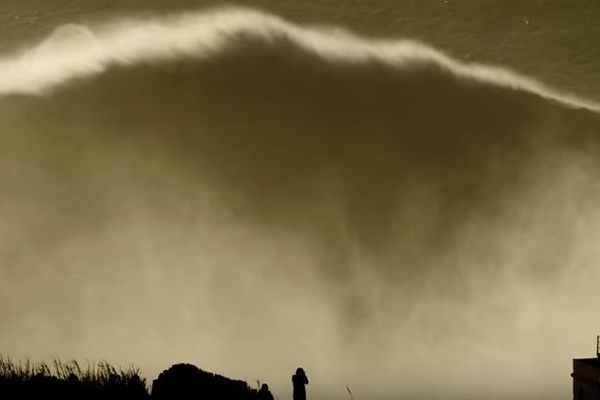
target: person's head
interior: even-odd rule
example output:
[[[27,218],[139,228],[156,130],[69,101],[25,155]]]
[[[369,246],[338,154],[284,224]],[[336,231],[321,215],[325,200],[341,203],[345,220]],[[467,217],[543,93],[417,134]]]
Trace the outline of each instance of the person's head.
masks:
[[[268,385],[265,383],[263,383],[261,387],[261,390],[264,391],[268,391],[269,389]]]
[[[298,367],[296,371],[296,374],[299,375],[305,375],[305,372],[302,367]]]

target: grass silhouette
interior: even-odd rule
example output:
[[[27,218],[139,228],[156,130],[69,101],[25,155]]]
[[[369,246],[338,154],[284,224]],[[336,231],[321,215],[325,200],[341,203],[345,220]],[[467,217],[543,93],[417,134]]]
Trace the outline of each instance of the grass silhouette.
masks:
[[[26,360],[16,361],[0,355],[0,399],[19,399],[54,398],[63,400],[78,399],[94,400],[115,399],[139,400],[154,399],[158,400],[165,399],[173,400],[177,399],[200,398],[208,400],[263,400],[259,391],[250,387],[245,381],[232,379],[202,370],[191,364],[176,364],[165,370],[153,381],[151,393],[146,384],[146,379],[141,377],[138,368],[131,366],[124,368],[117,368],[104,361],[83,367],[75,360],[64,362],[57,359],[50,363]]]
[[[15,361],[8,357],[0,356],[0,398],[37,398],[48,397],[64,399],[76,399],[80,398],[93,399],[113,399],[117,398],[138,399],[145,399],[150,397],[146,385],[146,379],[140,377],[139,370],[133,366],[118,369],[106,362],[90,364],[83,368],[76,360],[65,362],[56,359],[50,364],[43,362],[35,363],[29,360]]]

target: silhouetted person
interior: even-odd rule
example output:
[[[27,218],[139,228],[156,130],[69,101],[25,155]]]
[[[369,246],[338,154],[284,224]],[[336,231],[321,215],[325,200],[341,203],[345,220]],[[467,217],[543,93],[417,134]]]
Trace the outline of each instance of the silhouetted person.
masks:
[[[293,400],[306,400],[306,391],[305,387],[309,382],[303,369],[304,368],[298,367],[296,373],[292,376],[293,388]]]
[[[269,389],[267,384],[263,383],[257,395],[258,400],[274,400],[273,396],[269,390]]]

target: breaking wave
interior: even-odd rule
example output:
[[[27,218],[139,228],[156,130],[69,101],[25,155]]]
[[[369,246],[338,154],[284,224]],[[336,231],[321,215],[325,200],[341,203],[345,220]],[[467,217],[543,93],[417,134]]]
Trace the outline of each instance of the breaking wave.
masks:
[[[433,63],[460,77],[533,92],[541,96],[576,106],[599,110],[598,104],[571,96],[559,93],[539,82],[502,68],[474,63],[461,63],[426,45],[412,40],[396,40],[366,39],[335,27],[304,27],[292,24],[276,16],[249,9],[233,8],[221,8],[206,12],[188,13],[166,17],[122,20],[116,23],[103,25],[95,32],[83,26],[68,25],[58,28],[52,36],[40,45],[21,54],[7,57],[0,61],[0,94],[25,93],[40,93],[74,79],[88,77],[105,71],[112,66],[129,65],[191,57],[196,59],[209,58],[218,53],[226,52],[234,46],[238,37],[249,37],[268,43],[289,41],[306,53],[330,62],[353,63],[374,62],[398,68],[415,63]]]
[[[262,12],[232,8],[149,19],[124,20],[95,27],[64,26],[38,47],[0,59],[0,174],[2,227],[0,260],[7,266],[2,283],[13,302],[0,341],[19,351],[44,354],[48,346],[94,358],[123,355],[157,369],[168,359],[201,357],[209,368],[247,377],[257,369],[273,376],[300,359],[340,387],[349,379],[365,393],[389,398],[399,391],[417,396],[461,397],[477,386],[504,398],[536,381],[553,395],[562,392],[536,373],[539,363],[558,366],[548,373],[564,386],[569,374],[560,367],[573,351],[566,342],[581,343],[564,321],[591,327],[598,318],[573,309],[576,302],[592,300],[600,216],[597,206],[600,105],[556,92],[533,79],[497,67],[462,63],[416,41],[367,39],[334,27],[301,27]],[[514,386],[491,384],[481,373],[481,365],[490,364]],[[137,332],[148,332],[144,340],[159,350],[152,355],[139,343]],[[427,379],[432,367],[450,379],[439,384]],[[48,300],[41,309],[27,296],[32,289]],[[42,339],[32,333],[39,324],[46,332]],[[66,284],[77,301],[62,294]],[[336,396],[326,384],[316,389]],[[550,343],[556,351],[549,355],[544,348]],[[246,354],[242,364],[234,354]],[[367,363],[373,376],[364,376]]]

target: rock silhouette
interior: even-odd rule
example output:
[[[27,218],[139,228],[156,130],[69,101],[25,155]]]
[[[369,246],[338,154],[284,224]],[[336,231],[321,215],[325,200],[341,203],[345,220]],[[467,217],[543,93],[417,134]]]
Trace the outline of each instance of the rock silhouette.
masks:
[[[191,364],[177,364],[164,371],[154,380],[151,395],[151,399],[189,399],[226,400],[256,400],[259,398],[256,390],[249,387],[245,381],[235,380],[219,375],[204,371]]]

